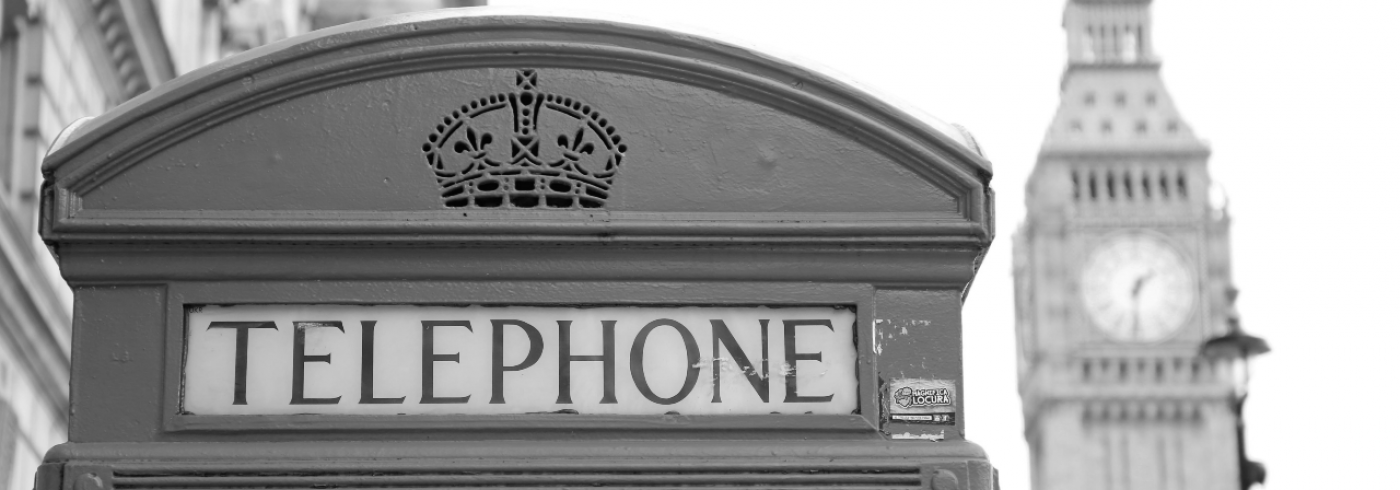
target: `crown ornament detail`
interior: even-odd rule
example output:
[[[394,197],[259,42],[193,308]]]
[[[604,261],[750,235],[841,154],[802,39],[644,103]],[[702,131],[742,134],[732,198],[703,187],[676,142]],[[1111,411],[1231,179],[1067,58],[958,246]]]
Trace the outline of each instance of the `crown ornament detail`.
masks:
[[[489,95],[460,106],[440,120],[421,148],[434,174],[446,207],[455,208],[589,209],[604,207],[627,149],[616,129],[590,105],[573,98],[539,91],[535,70],[518,70],[515,76],[516,91]]]

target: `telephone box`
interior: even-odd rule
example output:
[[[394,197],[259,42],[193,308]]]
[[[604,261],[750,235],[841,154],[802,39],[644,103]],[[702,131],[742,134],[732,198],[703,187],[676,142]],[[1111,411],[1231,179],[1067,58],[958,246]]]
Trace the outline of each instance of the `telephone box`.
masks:
[[[183,76],[106,114],[67,130],[45,161],[42,230],[75,294],[70,441],[51,450],[37,476],[37,490],[626,487],[990,489],[997,484],[982,450],[966,440],[960,306],[992,237],[990,167],[963,132],[916,118],[826,76],[750,50],[691,35],[607,21],[442,11],[357,23],[256,49]]]

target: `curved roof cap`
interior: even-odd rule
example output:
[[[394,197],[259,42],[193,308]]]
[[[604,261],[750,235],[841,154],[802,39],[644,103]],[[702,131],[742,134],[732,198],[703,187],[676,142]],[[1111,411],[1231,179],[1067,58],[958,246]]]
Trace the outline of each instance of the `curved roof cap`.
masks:
[[[799,66],[837,82],[852,86],[906,114],[978,154],[982,154],[974,136],[962,126],[944,121],[916,106],[910,105],[818,61],[790,53],[783,53],[771,46],[761,46],[749,40],[740,39],[690,24],[675,23],[649,17],[585,10],[520,7],[483,6],[454,9],[444,9],[436,12],[414,13],[385,17],[381,20],[362,21],[312,33],[311,38],[327,36],[336,31],[355,30],[363,24],[390,24],[399,18],[410,22],[421,16],[438,13],[455,17],[547,17],[565,19],[603,21],[622,26],[633,26],[641,28],[662,29],[702,39],[708,38],[712,43],[725,44],[746,50],[753,54],[764,53],[772,60],[789,60],[787,64]],[[301,36],[238,54],[192,72],[171,83],[202,77],[204,73],[213,71],[288,45],[304,43],[309,38]],[[50,149],[50,153],[74,137],[91,131],[93,126],[74,128],[75,134],[60,137]],[[990,167],[989,161],[981,160],[980,164]]]
[[[932,118],[914,116],[831,76],[751,50],[696,35],[609,20],[502,14],[503,10],[474,8],[412,13],[349,24],[264,46],[198,69],[64,133],[44,162],[46,185],[54,190],[44,233],[50,241],[119,233],[151,237],[200,233],[325,234],[334,226],[349,225],[367,234],[440,233],[479,237],[486,233],[532,233],[589,235],[602,225],[610,236],[627,236],[626,220],[648,221],[644,235],[672,234],[654,226],[672,212],[729,213],[717,227],[750,235],[963,238],[985,244],[991,237],[990,167],[965,131]],[[574,223],[581,228],[523,223],[509,212],[546,205],[507,199],[499,208],[518,230],[505,232],[502,224],[462,223],[462,209],[489,205],[485,198],[460,199],[510,183],[463,180],[472,170],[520,164],[520,153],[541,166],[580,174],[571,204],[549,207],[591,211],[570,220],[588,221],[605,212],[607,223]],[[421,196],[416,190],[435,181],[443,195]],[[536,116],[515,102],[538,101]],[[335,225],[286,217],[334,218]],[[588,158],[600,159],[593,170],[582,170]],[[582,124],[577,134],[556,125]]]

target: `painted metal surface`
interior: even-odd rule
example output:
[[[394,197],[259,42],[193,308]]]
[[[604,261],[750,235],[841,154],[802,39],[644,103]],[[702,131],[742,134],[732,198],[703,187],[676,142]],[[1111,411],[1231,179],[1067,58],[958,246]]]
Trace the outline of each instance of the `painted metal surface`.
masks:
[[[76,293],[70,443],[54,449],[39,476],[38,488],[320,486],[354,483],[378,487],[679,485],[824,487],[862,485],[979,489],[995,485],[985,455],[965,438],[963,396],[950,396],[951,425],[892,419],[885,408],[888,380],[942,380],[962,394],[961,302],[993,235],[988,164],[964,145],[856,90],[780,60],[706,39],[633,25],[563,18],[471,16],[448,12],[414,14],[355,24],[261,48],[193,73],[81,126],[47,158],[42,232]],[[828,308],[849,312],[854,379],[851,406],[814,414],[580,413],[216,414],[182,407],[189,313],[202,307],[431,305],[444,308]],[[313,348],[300,361],[317,365]]]
[[[986,162],[952,139],[858,91],[762,55],[702,39],[635,26],[531,17],[462,17],[447,13],[427,13],[321,31],[303,39],[270,45],[201,69],[92,121],[45,160],[52,181],[50,236],[74,240],[122,233],[130,240],[164,240],[198,233],[209,239],[336,237],[336,241],[390,240],[409,232],[460,242],[532,236],[556,240],[703,240],[720,235],[807,239],[851,235],[868,239],[983,242],[991,236]],[[631,143],[608,208],[549,213],[509,209],[464,220],[460,210],[445,207],[421,147],[454,110],[483,97],[513,92],[515,75],[523,68],[537,72],[542,89],[589,102]],[[496,133],[495,146],[508,146],[510,134]]]

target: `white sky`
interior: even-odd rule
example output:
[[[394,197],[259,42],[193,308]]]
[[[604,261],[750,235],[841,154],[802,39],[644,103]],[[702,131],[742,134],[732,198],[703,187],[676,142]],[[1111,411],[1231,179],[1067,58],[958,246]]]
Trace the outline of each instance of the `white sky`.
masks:
[[[1270,490],[1374,487],[1387,473],[1400,427],[1395,415],[1400,333],[1394,311],[1400,278],[1400,251],[1394,251],[1400,184],[1400,3],[1383,0],[1162,0],[1155,3],[1155,40],[1167,85],[1188,123],[1213,145],[1212,174],[1229,191],[1234,219],[1234,269],[1244,326],[1269,341],[1275,351],[1256,362],[1252,395],[1246,410],[1249,456],[1267,464]],[[1058,100],[1058,81],[1065,60],[1060,0],[789,1],[605,1],[491,0],[492,5],[533,5],[614,12],[685,25],[830,67],[885,95],[971,129],[994,164],[999,236],[983,266],[964,311],[969,438],[983,446],[1001,472],[1003,489],[1028,489],[1027,459],[1015,373],[1010,237],[1023,218],[1023,186]]]

